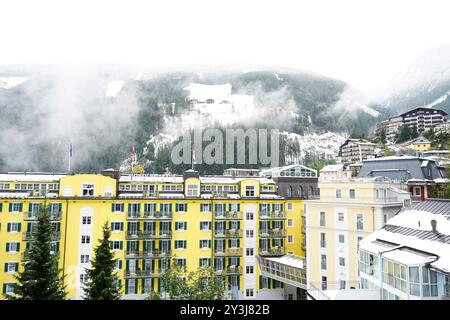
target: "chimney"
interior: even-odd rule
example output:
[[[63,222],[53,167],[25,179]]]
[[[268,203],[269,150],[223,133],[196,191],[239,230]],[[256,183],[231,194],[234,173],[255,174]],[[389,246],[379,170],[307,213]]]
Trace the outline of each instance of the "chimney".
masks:
[[[434,220],[431,220],[432,231],[433,233],[437,233],[437,228],[436,230],[437,222],[437,221],[433,219]]]

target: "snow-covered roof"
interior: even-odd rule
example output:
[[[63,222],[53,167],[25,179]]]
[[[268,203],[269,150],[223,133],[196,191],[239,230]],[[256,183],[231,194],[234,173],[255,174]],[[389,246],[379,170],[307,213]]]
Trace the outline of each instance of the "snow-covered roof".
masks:
[[[339,171],[343,169],[343,164],[337,164],[333,165],[328,165],[321,169],[320,172],[334,172]]]
[[[430,262],[432,266],[446,272],[450,272],[450,200],[442,199],[434,199],[420,202],[408,208],[402,209],[399,213],[389,220],[383,228],[371,234],[362,240],[360,244],[360,248],[377,254],[387,250],[377,249],[375,242],[378,246],[382,241],[388,242],[392,244],[390,250],[395,249],[397,254],[393,253],[389,254],[385,253],[382,255],[401,263],[408,264],[422,264],[426,262]],[[436,231],[434,233],[431,221],[436,221]]]
[[[289,255],[283,255],[285,256],[274,258],[264,258],[267,260],[282,264],[293,267],[301,269],[304,269],[306,266],[305,259],[297,256]]]
[[[281,199],[282,197],[278,195],[274,194],[260,194],[260,198],[263,199]]]
[[[161,183],[183,183],[183,177],[181,176],[171,176],[153,175],[137,174],[135,175],[121,175],[119,179],[119,182],[140,182]]]
[[[68,176],[68,174],[57,174],[35,173],[21,173],[10,172],[6,173],[0,173],[0,181],[13,182],[58,182],[62,178]]]

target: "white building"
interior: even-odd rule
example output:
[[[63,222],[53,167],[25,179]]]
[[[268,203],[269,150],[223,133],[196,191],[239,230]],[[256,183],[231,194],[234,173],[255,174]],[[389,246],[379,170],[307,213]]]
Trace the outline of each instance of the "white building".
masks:
[[[319,180],[320,182],[325,181],[334,181],[343,179],[349,177],[347,173],[343,164],[337,164],[333,165],[328,165],[323,168],[319,171]]]
[[[360,242],[359,261],[360,284],[361,288],[378,289],[382,299],[428,300],[433,299],[450,299],[450,200],[445,199],[433,199],[417,203],[410,207],[402,210],[387,222],[383,228],[366,237]]]

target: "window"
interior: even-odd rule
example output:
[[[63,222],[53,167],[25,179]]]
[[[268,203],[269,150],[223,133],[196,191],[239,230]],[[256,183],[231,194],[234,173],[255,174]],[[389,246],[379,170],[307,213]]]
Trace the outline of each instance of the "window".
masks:
[[[339,257],[339,266],[344,267],[345,267],[345,258],[343,257]]]
[[[349,198],[351,199],[355,199],[355,189],[349,189]]]
[[[363,214],[357,214],[356,217],[356,229],[358,230],[362,230],[364,229],[363,218]]]
[[[254,230],[246,230],[246,238],[253,238],[254,236]]]
[[[160,205],[160,209],[161,213],[172,213],[172,204],[168,203],[161,203]]]
[[[175,206],[176,212],[186,212],[187,210],[187,204],[185,203],[177,203]]]
[[[326,222],[325,219],[325,212],[320,212],[320,227],[325,227]]]
[[[186,249],[187,247],[187,241],[185,240],[176,240],[175,239],[174,244],[175,249]]]
[[[261,276],[260,277],[260,289],[265,289],[269,288],[269,278]]]
[[[292,211],[293,209],[293,203],[292,202],[288,202],[287,205],[287,211]]]
[[[211,204],[207,203],[203,203],[201,204],[200,205],[200,211],[203,212],[211,212]]]
[[[82,187],[82,195],[85,196],[94,196],[94,184],[83,184]]]
[[[252,248],[246,248],[246,256],[253,256],[254,254],[254,249]]]
[[[246,289],[246,297],[253,297],[254,295],[254,290],[252,289]]]
[[[83,235],[81,238],[81,243],[84,244],[89,244],[90,242],[90,236],[88,235]]]
[[[123,222],[112,222],[111,225],[111,231],[123,231]]]
[[[6,183],[0,183],[0,190],[9,190],[10,186],[10,184]]]
[[[246,215],[246,220],[253,220],[254,218],[254,214],[250,212],[247,212]]]
[[[199,192],[198,185],[194,184],[188,184],[187,187],[187,196],[190,197],[197,197]]]
[[[357,250],[359,250],[359,246],[360,242],[363,238],[364,237],[358,236],[357,239]]]
[[[15,253],[20,251],[20,243],[18,242],[9,242],[7,243],[6,244],[6,252]]]
[[[211,221],[200,221],[200,230],[203,231],[207,231],[211,230]]]
[[[85,284],[88,282],[88,275],[86,274],[80,274],[80,283]]]
[[[9,206],[9,212],[22,212],[23,206],[23,204],[21,203],[10,203]]]
[[[199,267],[210,267],[211,265],[211,258],[200,258],[199,261]]]
[[[255,197],[255,186],[246,186],[245,189],[245,196],[248,197]]]
[[[246,266],[246,274],[253,274],[254,272],[254,267],[252,266]]]
[[[322,270],[326,270],[327,268],[327,259],[326,255],[321,255],[321,268]]]
[[[293,227],[294,225],[293,219],[288,219],[287,222],[287,226],[289,227]]]
[[[122,250],[123,248],[123,242],[121,241],[111,241],[111,248],[114,250]]]
[[[90,225],[91,223],[91,217],[89,216],[83,216],[82,219],[82,224],[85,225]]]
[[[184,268],[186,267],[186,258],[175,258],[175,262],[179,267]]]
[[[187,222],[183,221],[176,221],[175,224],[175,230],[178,231],[186,231],[187,229]]]
[[[322,276],[321,280],[321,284],[322,290],[327,290],[327,278],[326,276]]]
[[[10,263],[5,263],[5,269],[4,271],[8,273],[13,273],[11,274],[18,272],[19,267],[19,263],[13,262],[8,262]]]
[[[343,222],[344,220],[344,213],[340,212],[338,214],[338,220],[339,222]]]
[[[341,234],[339,234],[339,243],[344,244],[345,242],[345,235]]]
[[[3,293],[6,294],[10,294],[14,292],[14,287],[15,283],[4,283],[3,288]]]
[[[200,250],[201,249],[211,248],[211,240],[200,240],[199,243]]]
[[[17,222],[12,222],[7,224],[7,232],[20,232],[21,230],[21,223]]]
[[[113,203],[112,206],[112,212],[123,212],[124,210],[124,204],[122,203]]]
[[[342,290],[346,288],[346,281],[344,280],[340,280],[340,290]]]
[[[80,258],[80,263],[89,263],[90,259],[89,261],[89,255],[81,255]]]
[[[336,198],[341,198],[341,189],[336,189]]]
[[[288,235],[287,238],[287,243],[289,244],[293,244],[294,242],[294,236],[292,235]]]
[[[426,268],[427,267],[422,267],[423,293],[423,297],[437,297],[438,295],[437,276],[437,272]]]
[[[420,290],[419,271],[419,267],[409,267],[409,270],[410,294],[416,296],[420,296]]]
[[[326,248],[326,234],[324,233],[320,233],[320,248]]]
[[[419,196],[421,195],[421,191],[420,187],[414,187],[414,194],[415,196]]]

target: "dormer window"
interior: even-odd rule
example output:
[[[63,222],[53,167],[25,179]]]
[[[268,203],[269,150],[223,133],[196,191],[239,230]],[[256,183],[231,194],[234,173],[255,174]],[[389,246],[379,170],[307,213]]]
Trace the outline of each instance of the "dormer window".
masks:
[[[246,197],[255,197],[255,186],[246,186],[245,189],[245,193]]]
[[[94,196],[94,184],[87,184],[87,183],[82,185],[82,195],[85,196]]]

